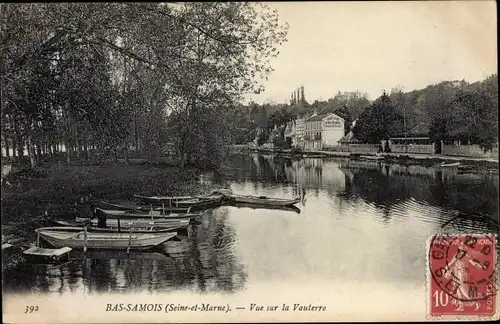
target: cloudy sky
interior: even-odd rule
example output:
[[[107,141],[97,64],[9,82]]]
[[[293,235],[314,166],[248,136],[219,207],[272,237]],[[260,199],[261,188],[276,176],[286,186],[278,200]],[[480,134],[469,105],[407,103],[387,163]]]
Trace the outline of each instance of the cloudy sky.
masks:
[[[339,91],[359,91],[368,93],[370,99],[377,98],[384,89],[388,91],[397,86],[407,92],[446,80],[464,80],[471,82],[483,79],[497,71],[497,56],[496,7],[494,1],[406,2],[277,2],[267,3],[270,7],[278,10],[281,19],[288,22],[290,26],[288,42],[281,47],[279,57],[273,61],[274,71],[266,84],[266,91],[259,95],[253,95],[251,99],[259,103],[272,101],[281,103],[290,97],[290,93],[300,85],[304,84],[306,101],[326,100]]]

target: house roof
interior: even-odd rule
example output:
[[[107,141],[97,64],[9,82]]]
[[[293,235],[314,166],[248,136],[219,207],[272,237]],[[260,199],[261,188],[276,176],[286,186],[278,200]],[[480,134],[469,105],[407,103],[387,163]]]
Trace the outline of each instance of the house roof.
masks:
[[[306,122],[319,121],[323,120],[323,119],[332,115],[343,120],[343,118],[333,113],[324,113],[326,114],[321,114],[314,116],[313,116],[306,120]]]

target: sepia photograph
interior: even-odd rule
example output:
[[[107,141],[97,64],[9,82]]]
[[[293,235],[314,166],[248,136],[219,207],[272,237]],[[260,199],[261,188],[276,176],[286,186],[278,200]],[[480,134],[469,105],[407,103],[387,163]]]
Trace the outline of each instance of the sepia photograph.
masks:
[[[497,2],[485,1],[179,2],[29,2],[0,4],[2,314],[4,323],[182,323],[418,321],[499,320],[498,278],[499,186]]]

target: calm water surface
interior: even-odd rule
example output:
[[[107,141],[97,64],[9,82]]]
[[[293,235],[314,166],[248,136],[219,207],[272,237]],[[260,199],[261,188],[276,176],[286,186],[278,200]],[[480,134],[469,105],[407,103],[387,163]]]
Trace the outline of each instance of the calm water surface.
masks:
[[[163,249],[165,253],[138,253],[128,258],[122,253],[89,253],[86,258],[75,253],[71,262],[60,266],[23,264],[4,272],[4,291],[61,293],[70,292],[157,292],[182,291],[197,294],[205,292],[239,292],[256,286],[281,284],[292,285],[311,282],[321,286],[340,280],[355,287],[356,282],[375,283],[388,287],[413,286],[420,290],[425,284],[426,240],[431,235],[438,232],[445,222],[460,217],[455,228],[464,231],[482,232],[495,230],[489,222],[468,221],[467,217],[479,214],[489,219],[498,219],[498,175],[457,175],[455,171],[417,166],[386,165],[382,163],[340,160],[303,159],[298,161],[270,156],[248,155],[234,155],[221,173],[204,175],[201,181],[215,182],[219,187],[230,187],[235,193],[281,197],[301,196],[300,213],[290,211],[224,207],[206,212],[199,225],[192,225],[185,236],[174,242],[168,242]]]

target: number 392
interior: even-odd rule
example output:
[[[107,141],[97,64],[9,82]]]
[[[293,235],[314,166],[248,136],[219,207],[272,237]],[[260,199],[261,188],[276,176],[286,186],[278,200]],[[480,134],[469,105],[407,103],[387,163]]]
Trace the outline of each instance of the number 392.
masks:
[[[26,306],[25,313],[30,313],[37,312],[39,310],[39,306]]]

